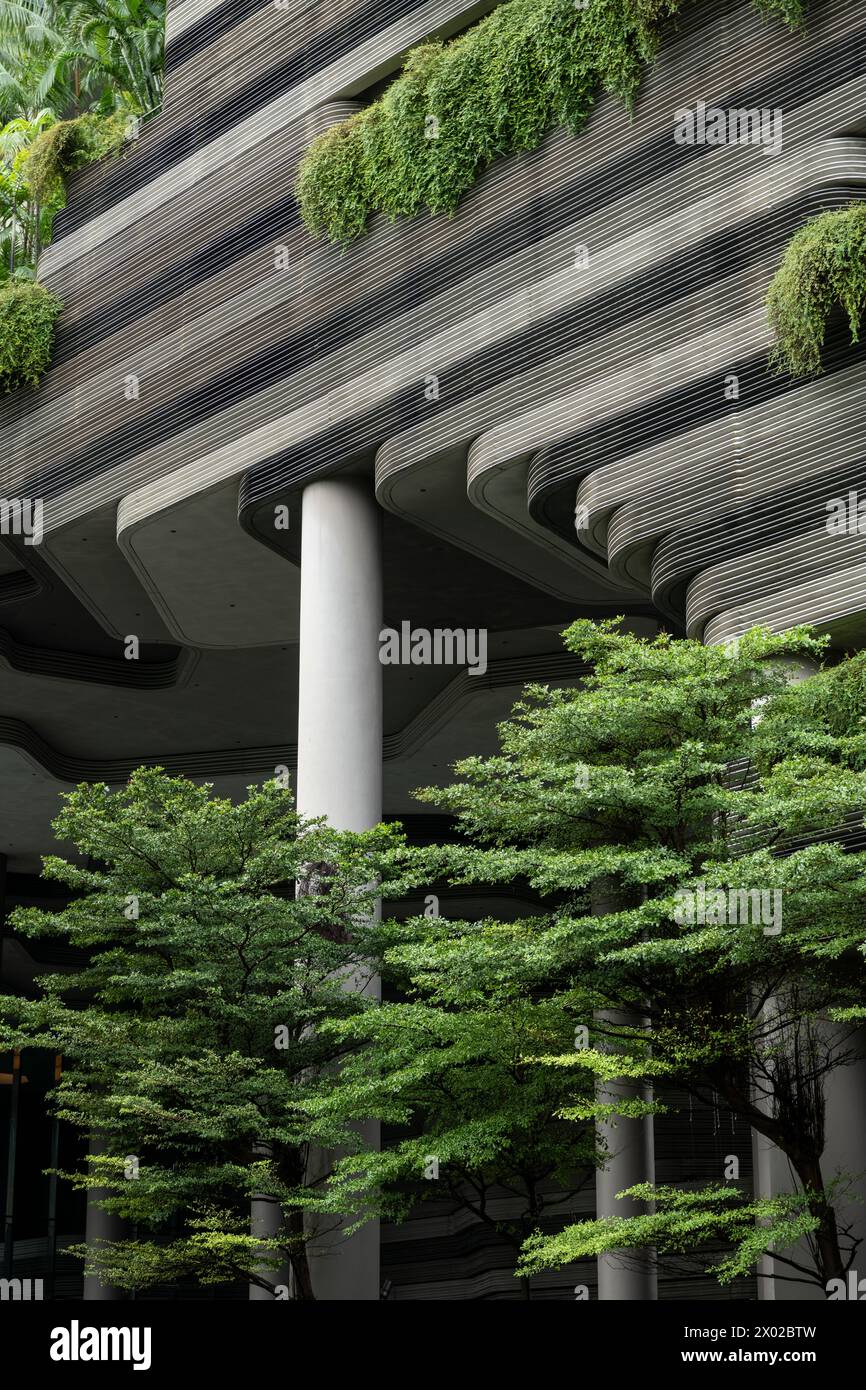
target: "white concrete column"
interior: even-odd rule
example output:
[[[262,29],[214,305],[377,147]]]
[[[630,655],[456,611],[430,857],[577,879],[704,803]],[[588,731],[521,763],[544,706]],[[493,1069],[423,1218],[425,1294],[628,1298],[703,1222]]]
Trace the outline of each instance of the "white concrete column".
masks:
[[[367,480],[334,477],[310,484],[303,493],[301,557],[299,718],[298,737],[298,808],[305,815],[325,815],[340,829],[364,830],[378,823],[382,812],[382,668],[379,659],[379,634],[382,624],[381,515]]]
[[[127,1232],[126,1222],[114,1212],[108,1212],[94,1204],[98,1199],[111,1195],[111,1188],[106,1188],[89,1189],[86,1216],[85,1241],[88,1247],[97,1247],[102,1242],[122,1240]],[[127,1296],[124,1291],[114,1286],[102,1284],[95,1275],[85,1275],[82,1298],[87,1301],[119,1300]],[[100,1155],[105,1149],[104,1141],[92,1136],[89,1145],[89,1154]]]
[[[596,1171],[596,1217],[627,1217],[643,1215],[647,1209],[646,1203],[630,1198],[618,1198],[617,1194],[632,1186],[654,1181],[654,1132],[652,1115],[636,1118],[614,1115],[597,1121],[596,1130],[599,1145],[607,1154],[604,1165]],[[598,1296],[599,1301],[653,1301],[657,1299],[657,1278],[655,1252],[650,1249],[633,1249],[599,1255],[597,1264]],[[629,1080],[608,1082],[598,1088],[598,1099],[614,1104],[626,1100],[652,1101],[652,1089]],[[648,1026],[647,1018],[618,1011],[604,1011],[597,1015],[597,1022],[612,1028],[627,1027],[631,1029]]]
[[[379,659],[379,635],[382,624],[381,517],[370,481],[339,476],[311,483],[303,493],[301,556],[299,716],[297,809],[306,816],[323,815],[338,829],[364,830],[378,823],[382,814],[382,668]],[[309,1249],[311,1277],[316,1297],[323,1300],[379,1300],[379,1222],[372,1221],[348,1240],[339,1228],[319,1237]],[[378,1142],[378,1124],[364,1128],[368,1142]],[[367,982],[365,989],[378,989],[378,982]]]
[[[828,1182],[842,1172],[850,1176],[852,1186],[833,1203],[840,1215],[842,1226],[851,1226],[850,1237],[860,1242],[854,1262],[857,1273],[856,1283],[866,1278],[866,1122],[866,1028],[853,1029],[827,1023],[827,1036],[838,1039],[839,1053],[851,1059],[847,1065],[838,1067],[827,1076],[825,1090],[826,1114],[825,1120],[826,1139],[821,1161],[824,1179]],[[857,1291],[857,1301],[863,1296]]]
[[[616,1114],[595,1121],[599,1147],[607,1154],[603,1166],[596,1171],[596,1217],[630,1217],[645,1214],[646,1204],[630,1198],[618,1198],[617,1194],[630,1187],[655,1180],[653,1116],[630,1118]],[[598,1301],[653,1301],[657,1299],[657,1276],[655,1250],[635,1249],[601,1255],[597,1260]],[[652,1090],[629,1079],[599,1084],[597,1094],[599,1101],[615,1104],[623,1100],[652,1100]],[[598,917],[614,912],[625,906],[625,899],[616,881],[606,878],[594,883],[592,890],[592,912]],[[650,1022],[645,1016],[616,1010],[607,1010],[596,1013],[596,1022],[605,1030],[645,1028]],[[615,1037],[607,1045],[612,1052],[617,1049]]]

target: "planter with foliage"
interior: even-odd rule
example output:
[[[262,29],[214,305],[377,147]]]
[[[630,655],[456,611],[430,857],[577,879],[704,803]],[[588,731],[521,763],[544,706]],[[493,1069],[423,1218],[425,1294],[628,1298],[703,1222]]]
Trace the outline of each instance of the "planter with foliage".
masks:
[[[425,43],[410,53],[401,76],[372,105],[320,135],[301,162],[297,191],[304,221],[312,233],[343,244],[363,233],[372,214],[380,211],[391,219],[428,210],[452,212],[463,194],[492,161],[502,155],[536,148],[549,128],[562,125],[576,134],[583,128],[599,90],[615,93],[631,106],[646,64],[656,55],[665,21],[679,12],[683,0],[589,0],[585,9],[578,9],[573,0],[509,0],[455,41]],[[803,0],[753,0],[758,8],[796,26],[803,18]]]
[[[7,392],[25,384],[36,385],[48,366],[53,343],[55,322],[62,306],[59,298],[43,286],[29,279],[12,279],[0,288],[0,389]]]
[[[65,203],[65,177],[85,164],[118,151],[128,136],[131,119],[145,118],[159,106],[162,88],[165,0],[83,0],[71,6],[60,0],[17,0],[0,8],[0,388],[8,391],[22,384],[35,384],[48,365],[54,322],[61,305],[54,295],[34,282],[40,253],[50,238],[53,216]]]
[[[770,322],[776,341],[771,361],[777,368],[796,377],[813,376],[821,372],[821,355],[831,314],[839,307],[847,314],[852,343],[858,343],[860,326],[866,307],[866,203],[856,203],[845,209],[822,213],[805,224],[793,237],[770,287],[767,303]]]
[[[62,191],[65,178],[75,170],[108,154],[118,154],[127,137],[130,121],[129,113],[119,111],[105,117],[95,113],[87,113],[74,119],[57,122],[36,137],[24,161],[23,170],[32,198],[42,205]]]
[[[55,322],[62,306],[59,298],[35,280],[36,266],[41,250],[50,238],[53,216],[65,204],[65,180],[72,171],[105,155],[118,152],[128,136],[129,112],[115,112],[105,116],[91,112],[71,120],[55,121],[47,111],[33,120],[18,117],[0,130],[0,209],[3,225],[3,265],[0,274],[0,388],[7,392],[25,384],[35,385],[49,366]]]

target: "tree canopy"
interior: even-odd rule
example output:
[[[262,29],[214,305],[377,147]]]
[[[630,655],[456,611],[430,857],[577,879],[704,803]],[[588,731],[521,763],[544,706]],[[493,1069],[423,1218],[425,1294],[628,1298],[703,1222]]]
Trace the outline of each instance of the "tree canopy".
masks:
[[[377,878],[393,833],[382,827],[364,834],[341,834],[295,813],[290,793],[272,781],[235,805],[201,785],[142,768],[117,792],[102,784],[80,786],[67,797],[54,825],[58,837],[77,846],[77,859],[47,858],[44,872],[74,894],[63,910],[18,909],[11,922],[24,935],[52,938],[83,951],[81,966],[40,976],[36,999],[3,998],[4,1046],[46,1046],[64,1055],[64,1070],[52,1100],[57,1114],[103,1144],[84,1174],[67,1174],[76,1185],[112,1189],[101,1204],[132,1222],[129,1239],[87,1251],[89,1270],[115,1286],[138,1289],[186,1278],[208,1284],[242,1277],[267,1284],[266,1268],[291,1262],[299,1296],[309,1296],[302,1211],[316,1208],[316,1192],[308,1187],[310,1145],[355,1147],[358,1138],[334,1117],[310,1118],[309,1099],[350,1046],[322,1030],[323,1021],[358,1016],[376,1004],[366,985],[375,972]],[[280,1205],[283,1225],[269,1241],[250,1234],[250,1200],[254,1195]]]
[[[821,658],[825,643],[803,628],[781,636],[755,630],[727,649],[668,636],[640,640],[612,622],[579,621],[566,632],[566,645],[593,668],[578,690],[531,686],[500,730],[501,753],[458,763],[455,782],[420,794],[457,817],[459,842],[409,851],[403,872],[417,885],[504,885],[524,881],[542,896],[543,909],[514,921],[392,923],[384,964],[409,994],[386,1011],[335,1025],[341,1034],[365,1036],[375,1061],[360,1087],[361,1103],[393,1118],[415,1094],[428,1117],[423,1136],[376,1158],[345,1161],[335,1182],[351,1184],[362,1170],[386,1187],[425,1151],[450,1156],[458,1173],[471,1147],[472,1119],[521,1105],[519,1087],[487,1088],[488,1109],[465,1106],[465,1133],[447,1109],[421,1100],[455,1064],[472,1066],[501,1032],[510,1040],[514,1073],[532,1079],[529,1094],[544,1098],[543,1112],[575,1124],[573,1156],[581,1152],[588,1120],[640,1116],[674,1086],[705,1103],[720,1103],[781,1148],[797,1177],[796,1191],[767,1198],[719,1181],[701,1190],[633,1191],[655,1206],[635,1218],[605,1218],[530,1238],[521,1268],[524,1274],[603,1251],[650,1245],[673,1256],[721,1242],[728,1252],[703,1258],[724,1280],[749,1270],[768,1248],[793,1265],[791,1277],[824,1284],[850,1266],[855,1248],[845,1207],[850,1174],[823,1173],[825,1078],[860,1055],[855,1026],[863,1015],[866,860],[845,830],[862,825],[866,793],[866,656],[857,656],[792,686],[792,665]],[[358,1103],[350,1088],[331,1101],[341,1113]],[[378,1060],[399,1083],[386,1100]],[[655,1087],[655,1102],[640,1099],[646,1086]],[[603,884],[606,907],[592,900]]]
[[[292,1261],[298,1298],[311,1294],[304,1252],[312,1221],[361,1223],[377,1213],[400,1221],[423,1196],[447,1197],[510,1241],[525,1293],[535,1273],[608,1252],[643,1251],[727,1281],[751,1272],[768,1251],[792,1280],[826,1284],[845,1275],[856,1255],[850,1170],[827,1170],[825,1129],[827,1078],[863,1057],[865,853],[861,847],[866,801],[866,654],[843,659],[805,627],[780,635],[756,629],[726,648],[582,620],[569,627],[564,642],[590,669],[576,689],[530,685],[501,728],[498,754],[462,760],[450,785],[417,793],[456,818],[454,840],[411,847],[393,826],[351,835],[298,817],[288,792],[270,783],[235,806],[203,787],[144,768],[121,791],[83,785],[67,798],[55,829],[79,848],[78,859],[49,858],[45,870],[75,894],[64,910],[16,913],[17,930],[63,939],[87,952],[80,969],[43,976],[37,999],[2,1000],[6,1045],[46,1045],[68,1059],[55,1097],[59,1113],[108,1144],[75,1181],[114,1189],[105,1203],[134,1223],[129,1239],[91,1255],[91,1268],[123,1287],[247,1277],[267,1283],[266,1265]],[[784,1153],[793,1175],[791,1191],[756,1192],[737,1174],[629,1189],[641,1213],[571,1221],[572,1200],[609,1159],[609,1127],[666,1110],[676,1092],[726,1109]],[[413,899],[472,888],[517,905],[506,920],[488,908],[480,920],[412,912]],[[249,1231],[249,1201],[260,1193],[281,1210],[280,1234],[265,1243]],[[340,1152],[330,1171],[311,1179],[310,1146]],[[385,1000],[353,987],[379,971]],[[364,1139],[365,1123],[384,1123],[381,1149]]]

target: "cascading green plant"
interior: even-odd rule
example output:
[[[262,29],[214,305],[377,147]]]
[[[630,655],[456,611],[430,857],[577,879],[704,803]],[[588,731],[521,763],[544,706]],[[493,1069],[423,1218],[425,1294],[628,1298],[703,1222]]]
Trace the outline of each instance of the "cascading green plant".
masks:
[[[767,295],[768,318],[776,339],[770,365],[795,377],[817,376],[822,370],[821,355],[831,314],[840,307],[847,316],[852,340],[856,344],[866,308],[866,201],[843,209],[821,213],[799,229],[789,244]]]
[[[12,279],[0,288],[0,389],[8,392],[24,384],[36,385],[48,366],[53,345],[55,322],[62,306],[59,298],[43,286],[29,279]]]
[[[86,113],[74,119],[56,122],[37,137],[28,152],[23,169],[32,197],[39,203],[46,203],[62,189],[63,182],[71,172],[105,155],[118,153],[127,137],[131,113],[119,111],[104,116],[97,113]]]
[[[509,0],[456,40],[423,44],[408,55],[403,71],[378,101],[325,132],[312,144],[301,163],[296,190],[304,222],[312,234],[345,244],[363,233],[372,214],[380,211],[390,218],[416,215],[424,206],[432,212],[453,212],[461,196],[497,156],[536,148],[549,128],[562,125],[577,135],[587,121],[598,91],[609,91],[631,106],[646,66],[656,55],[665,21],[679,12],[684,0],[588,0],[584,9],[571,0]],[[802,21],[804,0],[752,0],[758,9],[796,26]]]
[[[27,211],[31,210],[37,227],[47,235],[53,211],[62,206],[65,198],[64,181],[72,171],[107,154],[118,153],[127,137],[130,113],[121,110],[105,116],[90,112],[75,119],[55,122],[37,136],[19,165],[22,178],[18,216],[22,225]],[[49,366],[55,322],[62,306],[59,298],[35,280],[35,266],[23,262],[0,289],[0,389],[7,392],[26,384],[35,385]]]

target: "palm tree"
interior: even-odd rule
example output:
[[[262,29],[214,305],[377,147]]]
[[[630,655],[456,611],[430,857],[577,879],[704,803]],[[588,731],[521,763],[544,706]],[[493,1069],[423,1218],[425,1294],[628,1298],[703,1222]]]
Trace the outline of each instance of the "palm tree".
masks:
[[[32,196],[22,170],[23,158],[35,139],[56,121],[53,112],[45,108],[32,118],[24,117],[15,118],[0,129],[0,281],[12,276],[30,276],[39,254],[43,238],[53,210],[44,208]]]
[[[59,116],[79,114],[83,108],[110,110],[122,107],[143,116],[157,108],[161,101],[165,0],[4,0],[0,12],[0,120],[19,115],[32,115],[47,106]]]
[[[78,0],[75,4],[59,7],[69,11],[70,27],[87,58],[90,72],[97,80],[106,82],[130,109],[143,115],[155,110],[161,102],[165,7],[164,0]]]
[[[63,110],[72,96],[71,67],[67,57],[68,47],[67,36],[52,24],[51,5],[45,0],[4,0],[0,13],[0,116],[3,120],[33,116],[40,108],[49,107],[56,111]]]
[[[32,275],[40,249],[48,237],[53,214],[62,204],[62,186],[56,193],[46,191],[48,185],[28,176],[23,157],[39,135],[59,121],[89,113],[147,116],[161,104],[165,0],[2,0],[0,7],[0,279]]]
[[[31,277],[55,208],[42,206],[28,186],[24,169],[24,157],[36,138],[55,122],[54,112],[44,108],[32,118],[18,117],[0,128],[0,281],[13,275]]]

